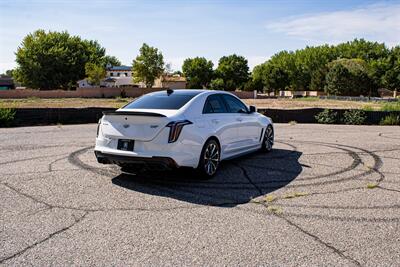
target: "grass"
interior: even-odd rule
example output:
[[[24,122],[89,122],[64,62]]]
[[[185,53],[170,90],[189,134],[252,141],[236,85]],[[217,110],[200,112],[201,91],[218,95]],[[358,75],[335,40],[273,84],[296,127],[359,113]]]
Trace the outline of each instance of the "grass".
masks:
[[[289,99],[284,98],[272,99],[244,99],[244,102],[249,105],[254,105],[259,108],[284,109],[322,108],[333,109],[362,109],[366,111],[373,110],[400,110],[400,101],[387,103],[378,102],[372,101],[367,103],[358,101],[349,101],[325,99],[320,99],[316,97],[305,97],[301,98]],[[57,98],[52,99],[48,98],[40,98],[34,97],[22,99],[0,99],[0,104],[2,104],[6,107],[29,108],[73,108],[96,107],[104,107],[119,108],[134,99],[132,98],[124,98],[119,96],[114,98]]]
[[[276,214],[282,214],[283,211],[281,207],[275,206],[268,206],[267,209],[268,211],[273,213]]]
[[[391,102],[385,103],[382,105],[380,110],[383,111],[400,111],[400,101],[395,101],[397,102]]]
[[[272,195],[268,195],[263,199],[267,202],[274,202],[272,201],[276,200],[276,196]]]
[[[294,193],[289,193],[284,195],[282,198],[284,199],[288,199],[292,198],[301,197],[309,195],[307,192],[292,192]]]
[[[368,189],[373,189],[377,187],[379,185],[376,183],[368,183],[367,186]]]
[[[312,102],[314,101],[318,101],[321,99],[318,97],[301,97],[297,98],[293,98],[293,100],[300,101],[308,101]]]
[[[374,111],[375,110],[373,106],[370,104],[366,104],[368,105],[363,106],[362,110],[367,111]]]

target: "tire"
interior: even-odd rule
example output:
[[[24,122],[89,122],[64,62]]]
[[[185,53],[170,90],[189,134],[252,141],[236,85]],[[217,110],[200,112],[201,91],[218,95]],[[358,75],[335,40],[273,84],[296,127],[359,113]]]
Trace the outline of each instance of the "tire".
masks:
[[[209,179],[215,175],[218,169],[220,161],[220,147],[217,141],[213,139],[209,139],[205,144],[202,150],[197,171],[201,178],[205,179]]]
[[[274,131],[272,125],[268,125],[265,131],[261,148],[261,150],[265,152],[269,152],[273,150],[272,149],[274,142]]]

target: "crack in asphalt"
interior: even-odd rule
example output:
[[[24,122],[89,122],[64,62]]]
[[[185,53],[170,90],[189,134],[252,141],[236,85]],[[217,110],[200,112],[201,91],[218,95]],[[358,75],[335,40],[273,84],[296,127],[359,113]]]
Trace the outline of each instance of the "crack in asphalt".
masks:
[[[285,222],[294,227],[299,231],[308,236],[312,238],[319,243],[329,249],[342,258],[347,259],[347,260],[352,262],[357,266],[361,266],[361,263],[355,259],[345,254],[337,248],[334,246],[324,241],[319,237],[311,232],[306,230],[284,216],[276,214],[275,215],[275,216],[284,220]]]
[[[3,262],[11,260],[14,258],[18,256],[20,256],[29,250],[45,242],[62,233],[70,229],[74,226],[80,222],[85,218],[88,213],[84,213],[83,215],[78,218],[74,217],[74,223],[70,224],[70,225],[63,228],[59,230],[49,234],[47,237],[34,243],[15,253],[14,254],[0,259],[0,264],[5,263]]]
[[[21,191],[8,183],[1,183],[15,192],[36,202],[45,205],[46,209],[41,209],[28,216],[53,208],[74,210],[84,212],[78,219],[73,216],[76,221],[70,225],[50,234],[44,239],[35,243],[8,257],[0,259],[0,263],[21,255],[27,251],[69,229],[80,222],[91,212],[130,211],[140,211],[159,212],[182,209],[191,209],[207,207],[230,207],[242,204],[250,203],[261,204],[246,200],[240,201],[234,201],[234,199],[226,199],[219,203],[202,203],[202,205],[194,206],[185,205],[167,208],[95,208],[73,207],[58,205],[54,205]],[[379,184],[385,179],[385,175],[379,170],[383,164],[382,159],[372,151],[352,146],[339,145],[334,143],[308,142],[304,141],[304,143],[321,145],[344,150],[346,151],[337,153],[350,155],[353,159],[352,164],[336,173],[311,177],[311,179],[319,179],[334,176],[351,170],[362,164],[370,169],[360,174],[337,180],[325,182],[304,184],[298,185],[303,187],[315,187],[315,185],[357,179],[376,172],[380,177],[376,181],[378,184],[377,189],[396,192],[400,192],[400,190],[392,189],[383,187]],[[316,235],[306,230],[287,217],[295,217],[319,219],[326,219],[343,221],[370,222],[399,222],[400,218],[384,219],[386,218],[365,218],[301,214],[290,213],[285,211],[285,215],[273,213],[268,213],[285,221],[290,225],[332,251],[341,257],[359,266],[362,265],[358,261],[345,254],[334,246],[324,241]],[[67,156],[53,161],[48,165],[48,172],[53,172],[53,164],[61,160],[66,159],[72,164],[82,169],[87,170],[108,177],[113,177],[119,173],[116,169],[108,169],[93,167],[83,162],[79,156],[93,147],[89,146],[78,150],[71,153]],[[255,182],[250,177],[245,167],[255,168],[260,166],[250,166],[243,164],[234,163],[242,172],[247,181],[244,183],[237,182],[236,185],[248,185],[256,190],[260,195],[264,195],[263,189],[268,188],[278,188],[282,186],[272,186],[262,187],[261,184],[268,184],[276,182],[282,184],[285,180],[269,181],[265,183]],[[297,205],[298,207],[317,208],[358,209],[398,209],[400,205],[386,206],[359,207],[353,206],[338,207],[324,206],[305,206]],[[325,192],[312,192],[305,196],[342,193],[363,189],[366,190],[365,186]],[[180,181],[174,181],[179,183],[177,188],[168,189],[166,188],[156,187],[155,190],[169,191],[174,193],[178,190],[182,191],[182,187],[189,186],[193,186],[193,183]],[[297,147],[283,142],[279,142],[285,144],[295,149],[285,154],[267,159],[282,159],[292,157],[297,151]],[[360,155],[370,155],[374,160],[374,166],[368,167],[360,157]],[[185,194],[195,194],[209,197],[214,200],[216,196],[200,192],[186,189]],[[208,181],[200,182],[196,186],[203,184],[223,184],[221,183],[213,183]],[[171,181],[160,181],[160,185],[171,184]],[[363,152],[357,152],[344,148],[345,147],[362,151]],[[20,161],[38,159],[47,157],[36,157],[38,158],[25,159]],[[265,203],[261,203],[265,208],[270,207]],[[259,159],[254,156],[249,159]],[[14,163],[12,161],[0,164]],[[243,188],[243,186],[238,186],[237,189]],[[336,152],[320,154],[331,154]],[[140,185],[144,186],[147,184],[143,183]],[[155,186],[154,182],[149,184]]]
[[[304,229],[297,224],[285,217],[285,216],[274,213],[272,214],[279,218],[284,220],[285,222],[294,227],[299,231],[314,239],[316,241],[327,248],[331,250],[342,258],[346,259],[354,263],[358,266],[362,265],[356,260],[345,254],[332,245],[331,245],[324,241],[316,235]],[[255,188],[257,190],[262,194],[262,190],[254,183],[244,168],[241,168],[245,177]],[[264,203],[260,204],[267,208],[270,207]]]

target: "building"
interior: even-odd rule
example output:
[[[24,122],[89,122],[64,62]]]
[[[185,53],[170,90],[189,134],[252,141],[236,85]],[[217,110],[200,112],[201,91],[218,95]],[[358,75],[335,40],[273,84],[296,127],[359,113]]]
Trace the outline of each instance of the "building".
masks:
[[[79,88],[82,88],[93,87],[89,82],[87,78],[77,81],[77,84]]]
[[[132,77],[132,67],[130,66],[107,66],[106,69],[106,77]]]
[[[4,76],[2,77],[0,77],[0,90],[6,90],[15,89],[15,85],[13,79],[14,78]]]
[[[168,75],[163,75],[159,78],[155,80],[153,87],[162,88],[180,89],[184,89],[186,88],[186,84],[187,82],[185,77],[182,77],[178,75],[172,75],[166,74]]]
[[[100,83],[100,87],[146,87],[145,83],[142,82],[138,83],[133,83],[132,70],[132,66],[110,66],[110,65],[106,67],[106,76]],[[160,88],[182,89],[186,89],[186,78],[178,75],[165,74],[158,78],[154,82],[153,87]],[[96,87],[98,86],[91,85],[86,78],[81,80],[77,81],[78,88],[85,88]]]

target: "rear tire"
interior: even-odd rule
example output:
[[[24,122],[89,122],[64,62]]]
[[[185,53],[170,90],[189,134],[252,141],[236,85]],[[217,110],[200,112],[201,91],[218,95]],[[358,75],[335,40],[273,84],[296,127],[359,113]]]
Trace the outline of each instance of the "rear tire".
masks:
[[[272,149],[274,142],[274,131],[272,125],[268,125],[265,131],[262,144],[261,150],[265,152],[269,152],[273,150]]]
[[[220,147],[217,141],[213,139],[209,139],[205,144],[202,150],[197,171],[201,178],[205,179],[209,179],[213,177],[216,173],[218,169],[220,161]]]

